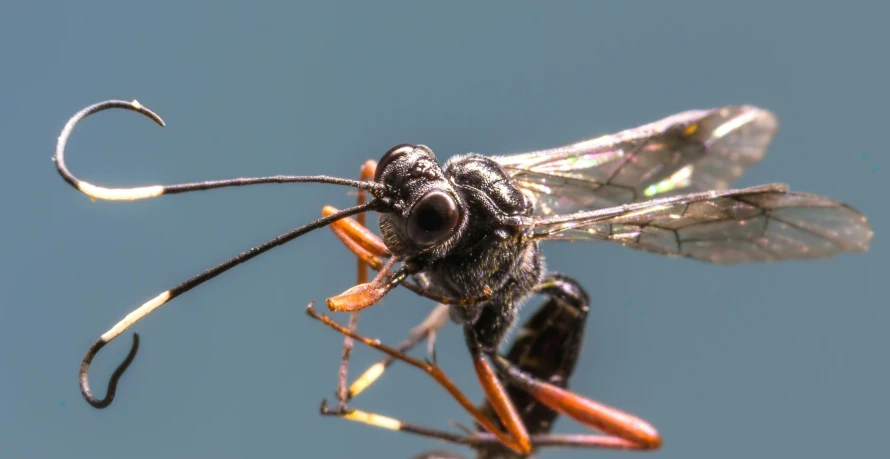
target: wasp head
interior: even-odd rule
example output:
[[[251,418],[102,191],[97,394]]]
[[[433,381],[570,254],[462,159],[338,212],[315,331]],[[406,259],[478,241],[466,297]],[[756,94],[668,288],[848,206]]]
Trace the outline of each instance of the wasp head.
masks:
[[[406,258],[428,253],[434,259],[447,253],[450,242],[456,239],[466,218],[465,206],[453,185],[443,172],[432,151],[427,146],[402,144],[394,147],[384,154],[377,166],[374,180],[385,186],[391,212],[380,213],[380,226],[383,242],[395,254]]]

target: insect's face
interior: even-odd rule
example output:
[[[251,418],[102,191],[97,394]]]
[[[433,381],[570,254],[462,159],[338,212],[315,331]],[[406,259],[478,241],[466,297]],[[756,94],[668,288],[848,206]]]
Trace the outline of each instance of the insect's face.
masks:
[[[445,251],[449,241],[455,238],[465,218],[465,205],[451,183],[443,173],[432,151],[424,145],[398,145],[387,152],[378,163],[374,180],[386,186],[391,203],[392,212],[380,214],[380,225],[383,241],[395,255],[411,256],[426,252]]]

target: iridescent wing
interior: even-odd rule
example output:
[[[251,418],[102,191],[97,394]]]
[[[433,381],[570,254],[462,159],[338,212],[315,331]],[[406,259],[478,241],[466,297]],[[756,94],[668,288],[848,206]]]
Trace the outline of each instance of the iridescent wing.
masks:
[[[860,253],[867,250],[873,233],[865,217],[853,208],[832,199],[816,195],[789,192],[786,185],[770,184],[745,189],[710,191],[662,198],[603,209],[549,217],[531,217],[531,230],[534,239],[578,241],[608,241],[639,250],[675,257],[687,257],[720,264],[825,258],[844,252]]]
[[[778,127],[778,121],[770,111],[745,105],[683,112],[643,126],[556,148],[515,155],[493,157],[514,180],[516,185],[527,192],[535,202],[537,216],[547,216],[599,209],[658,197],[716,189],[727,189],[750,167],[761,160]]]

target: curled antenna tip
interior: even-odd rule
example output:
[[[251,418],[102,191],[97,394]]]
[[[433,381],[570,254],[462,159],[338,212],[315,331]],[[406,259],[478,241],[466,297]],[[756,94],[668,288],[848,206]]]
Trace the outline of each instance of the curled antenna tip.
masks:
[[[99,351],[107,342],[100,338],[90,347],[82,361],[79,373],[80,386],[82,394],[87,402],[94,407],[99,409],[103,409],[109,406],[114,399],[116,392],[118,381],[135,357],[139,347],[139,337],[138,333],[134,333],[132,346],[127,356],[114,372],[109,381],[105,399],[99,399],[94,396],[90,387],[88,375],[89,369],[93,359]]]
[[[163,121],[161,117],[143,105],[137,100],[134,99],[129,105],[136,111],[145,115],[152,119],[157,124],[162,127],[166,126],[165,122]]]

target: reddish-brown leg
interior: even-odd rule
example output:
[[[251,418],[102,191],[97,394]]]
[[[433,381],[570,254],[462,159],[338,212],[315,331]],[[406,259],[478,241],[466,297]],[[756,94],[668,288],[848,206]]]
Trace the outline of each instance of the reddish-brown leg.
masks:
[[[376,161],[372,160],[367,160],[361,169],[360,176],[360,180],[373,180],[376,169]],[[366,283],[368,280],[367,269],[367,265],[360,257],[357,261],[357,284]],[[361,205],[366,202],[366,191],[363,189],[358,189],[357,204]],[[356,215],[356,219],[361,228],[366,228],[366,214],[365,212]]]
[[[349,361],[354,344],[353,340],[349,336],[345,336],[341,357],[341,362],[338,377],[337,397],[339,402],[339,410],[345,410],[349,395],[347,388],[348,372]],[[368,265],[361,256],[357,256],[357,284],[366,284],[368,281],[367,269]],[[372,180],[375,174],[376,166],[376,161],[368,160],[361,168],[359,180]],[[350,331],[356,331],[360,312],[356,311],[350,314],[348,326]],[[360,205],[366,203],[366,193],[364,189],[359,189],[357,196],[357,204]],[[356,214],[357,224],[364,228],[366,227],[366,213]]]
[[[502,356],[494,354],[490,356],[499,370],[513,384],[523,389],[542,403],[557,412],[573,419],[588,427],[594,428],[608,435],[610,437],[593,437],[609,442],[601,446],[637,449],[658,449],[662,443],[661,437],[655,428],[640,418],[537,379],[525,373]]]
[[[378,340],[363,336],[339,324],[326,316],[317,313],[311,303],[307,308],[307,314],[335,330],[369,346],[379,350],[394,358],[401,360],[427,373],[455,399],[473,418],[480,425],[505,445],[520,454],[528,454],[531,450],[531,444],[527,433],[505,391],[488,364],[482,360],[474,358],[478,375],[484,390],[500,419],[507,429],[505,434],[492,420],[488,418],[475,406],[469,400],[445,374],[442,370],[433,364],[416,359],[383,344]]]
[[[342,412],[328,410],[324,404],[321,408],[325,414],[333,414],[352,421],[364,423],[372,426],[422,436],[452,443],[466,445],[476,448],[497,444],[503,444],[498,436],[487,432],[471,432],[460,434],[422,426],[375,413],[352,409]],[[534,450],[542,448],[598,448],[622,450],[644,450],[655,449],[650,442],[635,442],[615,436],[591,434],[529,434],[529,443]],[[412,331],[411,336],[396,347],[395,352],[403,353],[415,345],[429,332],[438,330],[447,318],[447,307],[440,304],[424,322]],[[350,386],[350,396],[354,397],[380,377],[389,363],[401,358],[397,356],[389,355],[372,366]],[[619,411],[606,407],[608,411],[617,412]]]
[[[526,428],[502,384],[481,353],[474,351],[472,357],[476,373],[488,401],[501,421],[516,442],[515,444],[505,443],[508,447],[522,454],[529,454],[532,449],[529,437]]]
[[[450,442],[478,447],[486,444],[501,443],[522,454],[526,454],[533,449],[549,447],[564,448],[599,448],[629,450],[645,450],[656,449],[662,444],[658,433],[644,421],[618,410],[542,382],[545,387],[532,393],[543,394],[539,400],[556,411],[571,417],[589,426],[599,428],[608,435],[554,434],[522,435],[525,430],[519,421],[514,409],[497,377],[481,355],[474,355],[474,364],[484,390],[502,423],[507,427],[508,435],[499,429],[467,399],[448,377],[435,365],[407,356],[399,349],[394,349],[382,344],[380,340],[368,338],[346,328],[326,316],[317,313],[310,303],[307,314],[335,330],[387,354],[389,358],[403,361],[426,372],[452,396],[488,433],[484,432],[461,435],[403,422],[389,417],[357,410],[349,410],[344,413],[335,413],[346,419],[392,430],[405,432]],[[562,397],[551,397],[555,393],[562,393]],[[534,379],[525,374],[525,378]]]
[[[435,353],[432,347],[435,341],[437,333],[448,322],[448,306],[439,303],[421,323],[409,332],[409,336],[394,348],[401,353],[407,353],[423,340],[428,341],[428,355],[431,355],[435,365]],[[348,398],[350,401],[379,379],[383,374],[397,359],[387,355],[364,371],[349,387]]]

